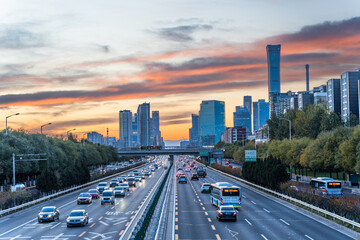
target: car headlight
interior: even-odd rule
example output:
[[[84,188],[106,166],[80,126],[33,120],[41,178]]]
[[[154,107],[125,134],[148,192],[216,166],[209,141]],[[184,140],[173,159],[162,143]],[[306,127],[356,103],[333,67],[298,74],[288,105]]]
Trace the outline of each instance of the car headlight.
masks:
[[[70,219],[67,219],[67,222],[70,222]]]
[[[49,218],[53,216],[50,214],[46,217],[50,217]]]

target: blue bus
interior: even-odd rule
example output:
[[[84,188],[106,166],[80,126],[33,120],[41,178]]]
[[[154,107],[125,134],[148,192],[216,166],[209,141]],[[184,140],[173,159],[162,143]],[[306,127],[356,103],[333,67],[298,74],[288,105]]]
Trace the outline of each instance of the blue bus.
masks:
[[[337,180],[332,179],[334,178],[322,177],[317,177],[319,178],[314,178],[310,181],[310,185],[314,188],[318,190],[321,195],[326,196],[336,196],[340,197],[343,196],[342,182]]]

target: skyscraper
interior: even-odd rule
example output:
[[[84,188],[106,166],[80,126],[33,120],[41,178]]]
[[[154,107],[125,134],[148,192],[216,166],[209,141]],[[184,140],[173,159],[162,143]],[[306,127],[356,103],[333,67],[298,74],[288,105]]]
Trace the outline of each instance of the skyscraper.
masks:
[[[128,110],[123,110],[119,112],[119,134],[120,148],[131,148],[132,146],[132,112]]]
[[[240,106],[236,106],[236,110],[233,114],[234,127],[242,127],[246,128],[248,132],[252,132],[251,123],[251,114],[247,108],[245,107]]]
[[[258,102],[254,102],[253,105],[253,110],[254,128],[254,132],[263,127],[266,123],[266,122],[269,118],[269,104],[267,101],[266,103],[264,99],[259,99]]]
[[[250,126],[249,130],[252,131],[252,123],[251,119],[252,115],[252,96],[244,96],[243,100],[244,102],[244,107],[249,111],[250,115]]]
[[[351,71],[353,72],[348,71],[341,74],[341,115],[344,122],[348,122],[350,119],[350,114],[354,114],[359,120],[359,94],[358,87],[360,77],[360,73],[359,69],[356,71]]]
[[[196,114],[192,114],[192,126],[189,130],[189,142],[191,147],[198,147],[199,145],[199,115]]]
[[[301,111],[305,111],[309,105],[313,104],[314,102],[314,94],[310,92],[305,91],[303,92],[299,92],[298,95],[298,109]]]
[[[340,115],[341,113],[341,96],[340,83],[340,79],[329,79],[327,82],[327,104],[329,112],[333,112]]]
[[[156,145],[157,146],[161,145],[161,133],[159,127],[159,111],[152,111],[151,126],[151,137],[150,142],[151,140],[152,145]]]
[[[150,103],[143,103],[138,106],[137,114],[138,118],[138,134],[139,138],[138,140],[141,146],[149,146],[151,145],[150,140]]]
[[[137,147],[139,146],[138,133],[138,118],[137,113],[134,113],[132,119],[132,147]]]
[[[266,49],[267,51],[267,56],[268,76],[268,83],[269,97],[271,93],[280,93],[280,53],[281,45],[267,45]]]
[[[213,146],[220,141],[221,135],[225,128],[225,104],[223,101],[211,100],[209,101],[202,101],[200,108],[199,116],[200,136],[200,142],[201,146]]]

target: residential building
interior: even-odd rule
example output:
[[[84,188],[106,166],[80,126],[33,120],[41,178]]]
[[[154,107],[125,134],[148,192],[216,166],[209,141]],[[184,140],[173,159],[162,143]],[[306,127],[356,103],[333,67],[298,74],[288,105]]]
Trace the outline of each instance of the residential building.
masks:
[[[132,146],[132,112],[129,110],[121,110],[119,113],[119,136],[120,136],[119,140],[120,144],[120,148],[124,149],[133,147]]]
[[[315,92],[313,95],[314,100],[314,104],[317,105],[321,105],[325,107],[326,107],[327,99],[327,93],[325,92]]]
[[[198,147],[199,145],[199,115],[195,114],[192,114],[192,126],[189,130],[189,141],[190,147]]]
[[[213,146],[220,141],[221,134],[225,129],[225,102],[221,101],[213,100],[208,101],[202,101],[200,106],[199,117],[199,122],[200,144],[202,146]]]
[[[248,132],[252,132],[251,123],[251,114],[247,108],[245,107],[240,106],[236,106],[236,110],[233,114],[234,127],[246,127]]]
[[[87,141],[91,142],[95,144],[104,144],[104,139],[103,135],[97,132],[90,132],[92,133],[87,133]]]
[[[151,126],[151,131],[150,136],[151,134],[150,142],[153,144],[151,145],[160,146],[162,145],[161,138],[161,133],[159,127],[160,126],[159,121],[159,111],[152,111]]]
[[[225,142],[226,143],[234,143],[237,141],[242,141],[246,140],[247,136],[247,129],[244,127],[227,127],[225,131],[222,133],[221,137],[221,141]]]
[[[340,83],[340,79],[329,79],[327,82],[327,104],[329,112],[333,112],[340,115],[341,113],[341,94]]]
[[[341,115],[344,122],[348,122],[350,119],[350,114],[354,114],[359,120],[359,89],[358,83],[359,85],[360,74],[359,69],[356,71],[351,71],[345,72],[341,74]]]
[[[298,109],[298,95],[296,94],[292,96],[290,100],[290,109]]]
[[[138,118],[138,140],[141,146],[148,146],[152,145],[150,141],[150,103],[143,103],[138,106],[137,114]]]
[[[298,109],[302,111],[305,111],[308,106],[314,103],[314,95],[313,93],[304,91],[305,92],[299,92],[298,95]]]
[[[272,93],[274,94],[270,95],[269,104],[269,111],[270,116],[273,114],[277,115],[286,113],[290,108],[291,104],[291,99],[294,95],[295,97],[295,93],[289,91],[286,93]]]
[[[140,143],[139,144],[138,131],[138,118],[137,113],[134,113],[132,117],[132,147],[138,147]]]

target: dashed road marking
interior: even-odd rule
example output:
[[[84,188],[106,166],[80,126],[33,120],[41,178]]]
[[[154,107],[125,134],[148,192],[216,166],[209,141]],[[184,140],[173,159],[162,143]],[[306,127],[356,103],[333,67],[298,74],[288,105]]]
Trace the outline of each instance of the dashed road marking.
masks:
[[[178,218],[175,218],[175,222],[178,222]]]
[[[102,215],[98,220],[100,221],[103,217]]]
[[[213,222],[212,221],[209,217],[208,220],[209,222]]]
[[[212,229],[215,230],[216,230],[215,226],[213,225],[211,225]]]
[[[178,230],[178,225],[175,225],[175,230]]]
[[[315,240],[309,236],[305,234],[305,238],[306,237],[311,240]]]
[[[119,234],[120,237],[123,233],[124,231],[125,230],[121,230]]]
[[[178,215],[178,212],[176,210],[175,215]]]
[[[252,225],[250,221],[248,221],[245,217],[245,221],[250,225]]]
[[[128,226],[130,222],[127,222],[125,225],[126,228]]]
[[[87,232],[85,231],[81,233],[78,237],[81,237]]]
[[[205,212],[204,211],[205,215],[209,215],[207,214],[209,213]]]
[[[91,228],[97,223],[93,223],[90,227]]]
[[[202,207],[203,210],[206,210],[205,207]]]
[[[285,221],[286,220],[280,219],[280,221],[281,221],[287,225],[289,226],[290,224]]]
[[[270,211],[264,208],[262,209],[268,213],[270,213]]]
[[[178,240],[179,238],[178,234],[175,234],[175,240]]]
[[[217,240],[221,240],[220,236],[219,235],[219,234],[214,235],[216,236]]]
[[[264,238],[262,239],[268,240],[263,234],[260,235]]]
[[[102,221],[100,221],[98,222],[106,226],[109,226],[109,224]]]
[[[256,205],[257,204],[253,201],[251,201],[252,203]]]
[[[60,222],[56,224],[49,229],[52,229],[61,224],[61,222]]]

